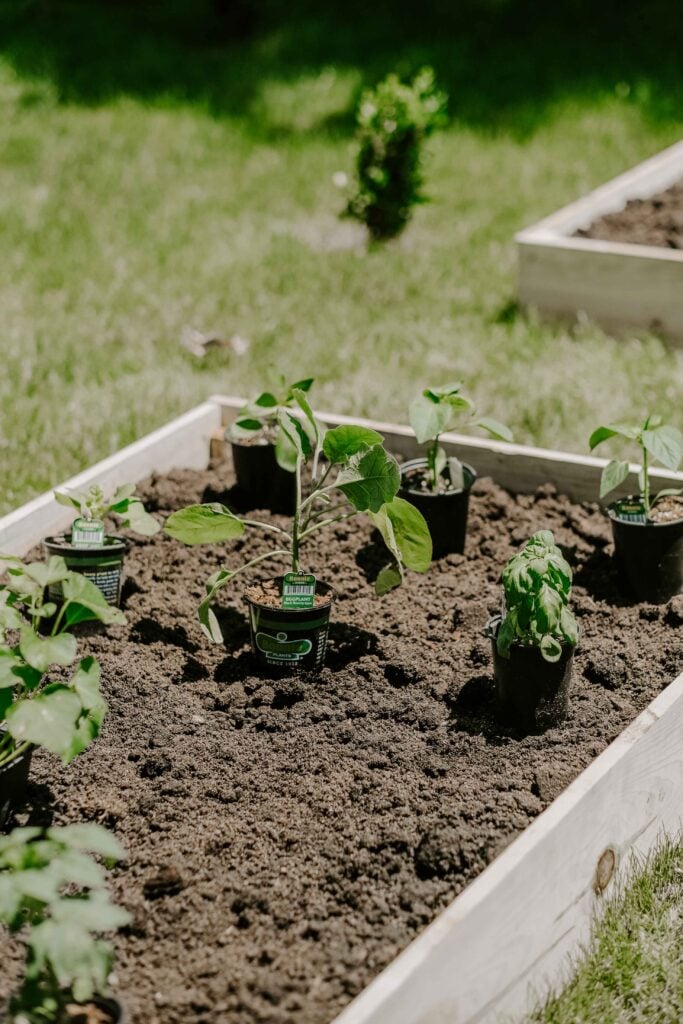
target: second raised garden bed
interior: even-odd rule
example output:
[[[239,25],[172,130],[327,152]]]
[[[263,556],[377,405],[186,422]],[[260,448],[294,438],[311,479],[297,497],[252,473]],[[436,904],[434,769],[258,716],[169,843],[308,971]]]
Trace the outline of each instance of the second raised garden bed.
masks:
[[[129,623],[88,639],[101,664],[110,711],[102,738],[79,761],[57,774],[42,751],[35,754],[30,801],[38,819],[100,821],[114,828],[130,855],[129,867],[114,878],[115,898],[134,912],[134,922],[119,939],[119,987],[134,1019],[166,1023],[327,1024],[407,945],[407,951],[341,1015],[348,1024],[484,1020],[498,1010],[525,1007],[529,982],[539,986],[585,927],[594,900],[630,847],[646,848],[662,825],[671,825],[683,768],[673,746],[681,723],[680,679],[644,711],[679,671],[683,612],[678,599],[663,607],[629,604],[621,598],[609,554],[609,524],[595,506],[581,506],[558,494],[552,480],[580,499],[595,489],[603,462],[471,440],[457,443],[482,476],[492,472],[518,494],[483,479],[474,488],[466,553],[447,557],[378,602],[367,585],[384,558],[369,529],[340,526],[307,552],[311,562],[337,589],[327,666],[316,679],[265,680],[253,668],[245,604],[237,587],[222,594],[222,623],[229,649],[205,644],[194,615],[205,577],[226,558],[224,546],[187,549],[162,535],[137,542],[128,561],[123,603]],[[523,740],[498,725],[493,712],[490,645],[482,629],[500,607],[499,575],[506,558],[539,528],[551,528],[574,564],[576,609],[582,629],[567,725]],[[108,464],[106,478],[135,479],[159,469],[140,489],[150,511],[167,513],[191,501],[228,500],[231,477],[222,442],[214,442],[214,465],[205,470],[209,433],[219,436],[236,403],[210,403],[146,441]],[[0,522],[0,549],[24,553],[48,529],[59,529],[64,511],[44,498]],[[395,452],[412,455],[410,431],[378,425]],[[259,534],[229,544],[228,563],[259,552]],[[589,770],[536,822],[538,815],[589,764]],[[11,965],[0,980],[0,997],[6,996],[13,981]],[[641,711],[645,714],[606,751],[607,746]],[[435,917],[435,923],[410,947],[409,943]]]

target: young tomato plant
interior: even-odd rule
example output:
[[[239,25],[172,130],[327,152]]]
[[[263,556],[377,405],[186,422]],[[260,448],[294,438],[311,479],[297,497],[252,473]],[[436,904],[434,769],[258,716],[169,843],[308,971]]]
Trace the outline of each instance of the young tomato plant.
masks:
[[[286,430],[282,426],[280,413],[296,404],[295,393],[308,393],[314,381],[310,377],[287,386],[282,378],[278,392],[263,392],[248,402],[239,412],[236,419],[226,430],[227,438],[237,444],[260,439],[274,446],[277,463],[284,470],[294,472],[296,468],[297,451],[291,442]]]
[[[106,996],[113,962],[111,945],[97,936],[101,933],[112,931],[130,923],[130,914],[109,901],[104,873],[92,854],[99,855],[111,864],[124,859],[125,854],[115,837],[97,824],[74,824],[59,828],[19,827],[6,836],[0,836],[0,921],[12,933],[18,933],[27,948],[23,982],[10,1004],[11,1020],[19,1024],[59,1024],[71,1018],[66,1011],[69,1004],[87,1004],[96,996]]]
[[[505,613],[497,633],[497,650],[502,657],[509,658],[512,643],[537,647],[546,662],[557,662],[561,655],[563,641],[574,646],[578,643],[578,626],[569,605],[573,572],[554,542],[552,531],[540,531],[533,535],[522,550],[509,559],[502,574]]]
[[[400,233],[409,219],[415,205],[425,201],[422,191],[421,151],[424,140],[446,122],[446,96],[435,88],[433,70],[424,67],[410,83],[405,83],[392,73],[372,90],[362,96],[357,116],[358,155],[357,160],[357,191],[347,204],[347,214],[363,222],[374,240],[388,239]]]
[[[66,764],[84,750],[98,733],[107,707],[100,693],[100,666],[94,658],[86,657],[77,662],[77,639],[69,630],[77,623],[96,619],[106,624],[126,622],[123,613],[107,604],[99,589],[82,575],[68,571],[62,558],[52,557],[46,562],[23,563],[18,559],[0,553],[0,560],[9,563],[6,582],[0,586],[0,769],[34,745],[40,745],[61,757]],[[45,599],[47,587],[60,582],[63,592],[63,602],[60,608]],[[57,678],[52,678],[52,669],[58,669]],[[68,668],[71,677],[64,677]]]
[[[440,443],[440,435],[457,427],[479,427],[485,430],[491,437],[506,441],[512,441],[511,431],[504,424],[487,417],[477,417],[474,404],[462,391],[462,381],[438,387],[427,388],[410,404],[409,417],[411,426],[419,444],[428,443],[427,461],[429,489],[434,493],[438,492],[441,479],[445,480],[451,490],[460,490],[464,485],[463,466],[456,457],[449,458]]]
[[[135,484],[122,484],[111,499],[107,500],[100,485],[93,485],[87,492],[71,491],[55,492],[55,499],[59,504],[76,509],[82,519],[103,524],[107,516],[111,515],[119,518],[124,526],[143,536],[151,536],[160,531],[161,526],[145,509],[141,499],[135,496]]]
[[[661,415],[650,414],[641,426],[623,423],[612,424],[598,427],[588,440],[591,451],[611,437],[621,437],[634,442],[640,447],[641,461],[638,480],[643,508],[646,517],[650,516],[653,506],[664,496],[682,494],[683,490],[666,489],[660,492],[652,499],[649,475],[650,464],[657,462],[676,472],[683,460],[683,434],[678,428],[663,423]],[[600,492],[601,498],[614,491],[629,475],[629,462],[612,459],[602,472]]]
[[[287,530],[272,523],[240,518],[224,506],[216,503],[193,505],[172,514],[164,527],[170,536],[189,544],[217,542],[240,537],[247,528],[265,531],[274,538],[274,548],[234,569],[223,568],[208,580],[206,596],[199,608],[200,622],[210,638],[218,642],[223,638],[210,605],[216,593],[240,574],[269,559],[285,559],[293,573],[301,572],[303,564],[302,550],[308,538],[329,526],[363,513],[368,515],[380,533],[391,555],[391,562],[379,574],[375,585],[376,593],[384,593],[401,583],[406,569],[425,573],[431,561],[431,539],[424,518],[412,505],[396,496],[400,480],[398,463],[384,448],[382,436],[372,429],[347,424],[326,431],[315,417],[304,392],[294,387],[293,396],[299,415],[281,407],[278,413],[278,424],[296,453],[296,503],[291,529]],[[305,495],[302,474],[305,464],[311,465],[311,482]]]

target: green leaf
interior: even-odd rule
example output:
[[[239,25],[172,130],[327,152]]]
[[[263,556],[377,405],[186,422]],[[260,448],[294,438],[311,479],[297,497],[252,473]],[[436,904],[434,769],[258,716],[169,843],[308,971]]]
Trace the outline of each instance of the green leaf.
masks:
[[[35,562],[27,564],[24,568],[25,573],[32,579],[36,581],[43,589],[52,584],[59,583],[66,579],[69,573],[65,560],[61,557],[57,556],[51,556],[47,562]]]
[[[451,419],[451,410],[447,404],[437,402],[424,396],[420,396],[413,401],[409,408],[409,420],[417,440],[420,444],[435,440],[447,429]]]
[[[478,426],[487,431],[490,436],[496,439],[508,442],[513,442],[513,436],[511,430],[505,425],[494,419],[487,417],[482,417],[477,420],[474,425]]]
[[[297,449],[283,429],[279,425],[275,443],[275,455],[277,464],[286,472],[295,473],[297,464]]]
[[[257,419],[247,418],[239,418],[230,425],[226,433],[228,437],[237,441],[244,439],[252,438],[263,429],[263,425],[261,421]]]
[[[381,596],[394,589],[402,583],[403,579],[403,575],[399,563],[393,562],[381,569],[375,581],[374,588],[376,593]]]
[[[51,665],[67,666],[73,663],[76,656],[77,642],[74,636],[66,633],[51,637],[41,637],[28,627],[24,626],[20,634],[20,651],[25,661],[32,667],[41,672],[46,672]]]
[[[215,543],[236,538],[242,535],[245,529],[244,523],[227,508],[220,503],[193,504],[174,513],[167,519],[164,529],[168,535],[189,545],[208,543]]]
[[[75,924],[90,931],[103,932],[115,930],[128,924],[131,919],[128,912],[110,902],[106,895],[102,893],[95,893],[87,898],[77,897],[68,897],[57,900],[51,904],[51,918],[61,924]]]
[[[80,512],[87,499],[87,495],[82,492],[73,491],[67,492],[54,491],[54,498],[60,505],[76,509]]]
[[[325,456],[332,465],[344,464],[353,456],[366,449],[383,443],[384,439],[377,431],[366,427],[347,424],[338,426],[326,432],[323,441],[323,452]]]
[[[127,499],[132,498],[136,489],[136,485],[133,483],[124,483],[119,485],[112,499],[112,506]]]
[[[304,460],[310,456],[313,450],[311,441],[304,427],[300,421],[285,409],[280,409],[278,413],[278,425],[296,451],[299,458]]]
[[[496,640],[496,645],[498,653],[505,658],[509,657],[510,648],[516,637],[516,632],[512,618],[508,613],[502,621],[498,629]]]
[[[611,425],[601,426],[594,430],[589,439],[589,446],[591,451],[606,440],[615,436],[621,436],[631,440],[638,440],[640,433],[640,427],[627,424],[609,424]]]
[[[48,918],[32,928],[30,941],[36,970],[42,971],[49,965],[55,976],[60,988],[71,990],[75,1001],[82,1002],[89,1000],[97,992],[106,990],[107,979],[112,963],[112,956],[108,945],[100,941],[93,940],[88,929],[73,922],[59,922]]]
[[[462,380],[436,387],[429,387],[423,390],[423,396],[431,398],[433,402],[438,402],[444,399],[461,398],[468,405],[472,404],[459,394],[464,386]]]
[[[223,636],[217,619],[212,609],[211,604],[216,594],[231,581],[234,575],[233,571],[222,569],[210,576],[206,586],[206,596],[200,604],[198,610],[198,615],[201,627],[206,636],[214,643],[223,643]]]
[[[126,859],[126,852],[114,835],[102,826],[92,823],[78,823],[64,826],[50,828],[46,831],[48,837],[73,849],[87,853],[98,854],[108,860],[115,861],[121,861]]]
[[[126,620],[125,614],[119,609],[109,604],[101,591],[90,579],[79,573],[71,572],[62,585],[62,593],[64,601],[68,603],[65,613],[65,621],[67,626],[80,622],[96,619],[107,625],[116,624],[125,624]]]
[[[14,670],[22,665],[22,661],[9,648],[4,648],[0,650],[0,690],[15,687],[20,681]]]
[[[642,442],[644,446],[656,460],[669,469],[676,471],[683,459],[683,435],[676,427],[663,425],[652,429],[644,430],[642,434]]]
[[[88,748],[93,741],[99,736],[102,721],[107,706],[103,702],[99,708],[80,715],[76,723],[70,742],[61,752],[63,764],[68,764]]]
[[[563,603],[561,595],[544,581],[541,585],[537,598],[537,617],[540,629],[545,633],[555,632],[559,626]]]
[[[314,382],[314,378],[307,378],[302,380],[298,381],[291,385],[285,395],[284,400],[285,404],[293,400],[295,391],[299,391],[307,393],[311,388]]]
[[[579,635],[578,625],[574,615],[569,608],[565,606],[562,610],[560,620],[560,629],[566,641],[574,646],[578,643]]]
[[[161,530],[161,526],[157,520],[146,511],[142,502],[138,499],[126,500],[110,510],[122,516],[126,527],[143,536],[153,536]]]
[[[426,521],[417,508],[402,498],[394,497],[392,501],[384,504],[378,513],[370,513],[373,522],[382,535],[388,548],[407,568],[416,572],[426,572],[431,564],[432,552],[432,541]]]
[[[382,505],[393,499],[399,487],[400,475],[398,464],[394,458],[385,451],[382,445],[378,444],[368,450],[359,452],[351,457],[337,478],[336,485],[346,496],[352,505],[359,511],[378,512]]]
[[[551,663],[555,663],[560,659],[562,652],[562,648],[560,642],[554,637],[550,635],[543,635],[540,645],[541,654],[545,660]]]
[[[70,685],[78,695],[84,709],[89,709],[101,707],[103,700],[100,690],[101,668],[95,657],[89,656],[82,660],[70,681]]]
[[[77,719],[81,711],[81,703],[77,695],[67,687],[56,684],[35,697],[18,702],[7,712],[7,726],[10,733],[17,742],[28,742],[42,746],[56,754],[63,755],[68,749],[73,737]]]
[[[617,488],[628,477],[630,470],[628,463],[618,460],[611,460],[603,470],[601,477],[600,494],[601,498]]]

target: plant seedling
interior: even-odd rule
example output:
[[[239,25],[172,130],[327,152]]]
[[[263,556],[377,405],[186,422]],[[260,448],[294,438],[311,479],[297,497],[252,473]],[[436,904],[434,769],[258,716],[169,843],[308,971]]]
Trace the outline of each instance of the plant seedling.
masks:
[[[65,765],[82,752],[99,733],[106,706],[100,692],[100,666],[92,656],[77,661],[77,639],[69,630],[76,623],[95,620],[108,624],[126,622],[123,613],[109,605],[98,588],[82,575],[69,571],[62,558],[52,557],[46,562],[23,563],[18,559],[0,553],[0,560],[8,562],[7,580],[0,588],[0,769],[34,745],[40,745],[60,756]],[[63,602],[60,608],[45,599],[47,588],[56,582],[62,585]],[[49,632],[40,631],[51,620]],[[52,669],[58,670],[57,678],[52,678]],[[70,678],[65,678],[65,669],[71,670]]]
[[[412,505],[396,496],[400,481],[399,467],[395,459],[384,450],[382,436],[370,428],[346,424],[326,431],[316,418],[303,391],[294,387],[292,395],[300,415],[280,407],[277,423],[296,452],[296,501],[291,530],[286,530],[272,523],[241,518],[219,503],[193,505],[172,514],[164,527],[170,536],[189,544],[218,542],[240,537],[247,528],[262,530],[273,536],[276,546],[270,551],[252,559],[236,569],[222,568],[208,580],[205,597],[199,608],[200,621],[207,635],[217,643],[223,638],[210,604],[217,593],[237,576],[264,561],[275,558],[286,559],[293,574],[302,572],[301,548],[305,541],[320,530],[363,513],[368,515],[380,533],[392,557],[391,563],[381,570],[375,584],[376,593],[382,594],[401,583],[406,569],[425,573],[431,561],[431,539],[424,518]],[[311,483],[308,494],[303,494],[302,469],[311,462]]]
[[[99,855],[109,864],[121,861],[126,855],[117,840],[104,828],[95,824],[74,824],[59,828],[28,827],[14,829],[8,836],[0,836],[0,921],[12,933],[19,933],[27,947],[23,983],[11,1000],[10,1011],[13,1024],[60,1024],[70,1018],[67,1010],[71,1004],[87,1004],[97,996],[106,996],[113,963],[113,947],[97,936],[129,924],[130,914],[110,901],[103,870],[92,855]]]
[[[425,201],[422,190],[421,151],[424,140],[446,122],[446,95],[436,89],[432,68],[423,68],[410,83],[403,83],[396,74],[390,74],[372,90],[363,93],[357,115],[357,138],[359,146],[357,160],[357,191],[348,204],[346,213],[365,224],[373,240],[379,241],[398,235],[410,218],[414,206]]]
[[[512,433],[506,425],[487,417],[476,417],[475,405],[462,391],[462,381],[438,387],[427,388],[410,404],[409,417],[411,426],[419,444],[429,443],[427,458],[429,490],[436,494],[439,490],[441,481],[445,480],[449,490],[461,490],[464,485],[463,464],[455,457],[448,457],[440,442],[440,435],[457,427],[481,427],[493,438],[512,442]]]
[[[294,472],[296,468],[297,452],[282,424],[280,414],[281,410],[291,409],[296,403],[295,392],[307,394],[314,382],[312,378],[306,379],[287,385],[282,377],[278,392],[263,392],[251,400],[240,410],[235,421],[228,428],[225,435],[236,444],[262,439],[275,447],[276,461],[281,468],[289,472]]]
[[[650,517],[654,505],[663,497],[683,494],[683,489],[664,489],[652,499],[649,475],[650,464],[657,462],[673,471],[677,471],[683,460],[683,434],[678,428],[663,423],[662,417],[656,414],[650,414],[641,426],[623,423],[612,424],[598,427],[588,440],[591,451],[610,438],[618,436],[634,442],[640,447],[641,461],[638,477],[641,502],[646,519]],[[602,473],[600,491],[601,498],[613,491],[626,479],[630,471],[629,462],[613,459],[607,464]]]
[[[140,498],[135,497],[135,484],[122,484],[111,499],[107,500],[100,485],[92,485],[87,492],[73,491],[55,491],[55,499],[59,504],[76,509],[79,514],[73,525],[72,539],[75,543],[81,533],[85,538],[91,537],[90,543],[102,543],[104,538],[104,523],[107,516],[112,515],[120,519],[123,526],[143,536],[151,536],[160,531],[161,527],[157,520],[146,511]]]
[[[522,550],[509,559],[502,574],[505,613],[497,633],[497,650],[502,657],[509,658],[512,643],[536,647],[547,662],[557,662],[561,655],[563,641],[574,646],[578,643],[578,626],[569,605],[572,582],[572,570],[555,543],[552,531],[540,531],[531,536]]]

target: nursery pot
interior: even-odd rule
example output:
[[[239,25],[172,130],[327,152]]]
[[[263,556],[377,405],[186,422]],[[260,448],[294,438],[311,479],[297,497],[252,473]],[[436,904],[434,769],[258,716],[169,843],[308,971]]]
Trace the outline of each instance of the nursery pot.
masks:
[[[398,493],[400,497],[410,502],[421,512],[428,525],[432,540],[434,558],[439,558],[451,553],[464,553],[470,492],[478,474],[469,464],[463,464],[465,483],[463,489],[434,494],[411,485],[411,476],[418,471],[426,471],[428,463],[425,458],[409,460],[401,465],[401,485]]]
[[[277,462],[275,454],[275,446],[262,440],[249,443],[233,441],[231,442],[233,463],[237,485],[245,504],[250,508],[268,509],[273,512],[289,515],[293,515],[295,509],[296,487],[295,474],[282,469]]]
[[[107,1014],[109,1018],[106,1024],[127,1024],[128,1019],[123,1004],[116,999],[111,997],[107,998],[95,995],[92,999],[85,1003],[71,1004],[77,1007],[83,1006],[84,1010],[87,1007],[93,1006]],[[77,1012],[76,1015],[68,1017],[69,1021],[75,1021],[80,1022],[81,1017]],[[83,1020],[86,1019],[84,1013]]]
[[[496,692],[501,718],[507,724],[525,734],[542,732],[563,722],[568,714],[569,695],[575,647],[562,641],[562,652],[557,662],[546,662],[538,648],[515,642],[511,646],[508,659],[503,657],[498,652],[496,641],[500,619],[493,619],[486,630],[491,638]]]
[[[82,574],[93,582],[100,590],[109,604],[118,606],[120,602],[124,557],[130,546],[125,538],[115,535],[107,535],[103,545],[99,547],[75,547],[65,534],[46,538],[43,543],[46,553],[63,557],[69,570]],[[49,599],[58,603],[62,600],[61,584],[54,584],[49,587]]]
[[[249,607],[250,629],[253,654],[260,668],[288,674],[318,669],[324,665],[331,607],[335,597],[334,592],[328,584],[318,582],[316,592],[317,604],[311,608],[283,608],[246,594]],[[282,577],[278,577],[271,581],[276,584],[277,594],[281,593]]]
[[[33,746],[29,746],[28,749],[0,768],[0,828],[5,826],[13,809],[23,804],[27,787],[33,750]]]
[[[614,502],[608,508],[612,528],[618,572],[623,588],[639,600],[657,604],[665,603],[674,596],[683,593],[683,519],[667,522],[657,522],[630,520],[620,517],[622,502]],[[639,503],[636,497],[634,503]]]

